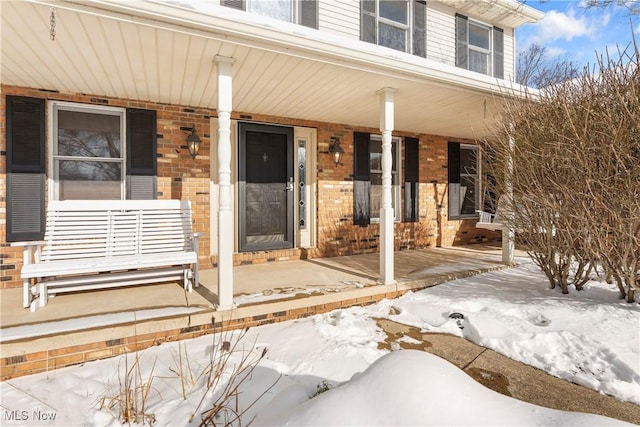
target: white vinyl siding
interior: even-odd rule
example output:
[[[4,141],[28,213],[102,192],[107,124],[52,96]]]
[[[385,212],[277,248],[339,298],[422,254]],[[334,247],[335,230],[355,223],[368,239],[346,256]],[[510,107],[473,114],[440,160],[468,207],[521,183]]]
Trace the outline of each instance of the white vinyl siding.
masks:
[[[337,34],[349,38],[359,40],[360,36],[360,4],[359,0],[335,0],[327,1],[319,0],[319,30],[329,33]]]
[[[442,63],[450,65],[455,65],[455,11],[452,9],[440,4],[431,2],[427,2],[427,58]]]
[[[515,65],[514,61],[515,45],[514,30],[510,28],[504,28],[504,80],[514,81],[515,77]]]

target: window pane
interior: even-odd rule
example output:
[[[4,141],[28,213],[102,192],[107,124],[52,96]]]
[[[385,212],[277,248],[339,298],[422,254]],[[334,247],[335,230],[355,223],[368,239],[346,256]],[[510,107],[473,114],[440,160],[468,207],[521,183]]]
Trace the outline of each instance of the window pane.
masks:
[[[59,180],[60,200],[79,199],[121,199],[121,182],[122,164],[119,162],[107,162],[59,161]]]
[[[362,16],[362,40],[368,42],[372,43],[376,43],[376,20],[375,16],[364,14]]]
[[[299,229],[304,230],[307,228],[306,223],[306,193],[305,189],[306,183],[306,140],[298,140],[298,210]]]
[[[382,142],[379,140],[371,140],[369,144],[370,156],[370,171],[382,171]]]
[[[368,12],[375,13],[375,0],[364,0],[361,2],[363,10]]]
[[[476,180],[475,176],[461,176],[460,193],[460,198],[461,202],[460,215],[476,215],[476,199],[477,195],[476,188]]]
[[[248,11],[250,12],[288,22],[293,22],[292,15],[292,0],[249,0],[249,4]]]
[[[68,156],[121,158],[120,120],[120,116],[70,111],[58,111],[58,155]]]
[[[490,50],[490,29],[473,23],[469,22],[469,44],[475,46],[485,49]]]
[[[370,218],[379,218],[380,210],[381,206],[382,188],[382,175],[379,173],[372,173],[371,176],[370,199]]]
[[[483,53],[472,50],[469,50],[469,70],[485,74],[488,74],[489,62],[489,56],[487,53]]]
[[[407,31],[403,29],[388,25],[381,22],[379,24],[379,31],[378,44],[384,46],[397,50],[405,52],[406,50],[406,35]]]
[[[370,218],[379,218],[383,188],[382,183],[382,141],[379,139],[371,139],[369,144],[370,158],[370,205]],[[398,171],[398,152],[397,154],[398,145],[397,140],[392,140],[392,171],[391,175],[392,179],[392,205],[396,211],[396,220],[400,219],[399,211],[396,209],[400,202],[400,191]]]
[[[395,21],[404,24],[408,24],[407,15],[408,17],[407,8],[407,4],[408,4],[406,0],[380,0],[379,5],[379,11],[380,17]]]
[[[477,155],[475,149],[466,149],[461,146],[460,153],[460,168],[461,174],[471,174],[475,175],[477,172]]]

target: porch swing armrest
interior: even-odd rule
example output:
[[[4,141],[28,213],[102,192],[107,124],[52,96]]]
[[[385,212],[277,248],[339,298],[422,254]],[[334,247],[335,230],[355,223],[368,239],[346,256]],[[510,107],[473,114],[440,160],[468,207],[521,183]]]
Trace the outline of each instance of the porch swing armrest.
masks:
[[[477,212],[479,216],[479,221],[477,222],[486,223],[492,223],[493,221],[494,214],[486,212],[479,210],[475,211]]]
[[[23,247],[23,263],[25,264],[40,263],[40,258],[42,246],[47,242],[44,241],[25,241],[21,242],[11,242],[10,245],[12,247]]]

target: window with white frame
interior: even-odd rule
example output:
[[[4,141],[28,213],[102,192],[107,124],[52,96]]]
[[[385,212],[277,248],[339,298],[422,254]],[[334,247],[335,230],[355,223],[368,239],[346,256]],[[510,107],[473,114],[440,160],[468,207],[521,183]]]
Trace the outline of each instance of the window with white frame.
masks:
[[[368,133],[354,132],[354,172],[353,176],[354,182],[353,200],[354,214],[354,224],[364,226],[380,220],[380,210],[382,206],[382,137],[378,135],[372,135]],[[401,216],[400,201],[400,139],[395,136],[392,140],[392,177],[392,205],[395,215],[395,220],[400,221]]]
[[[312,28],[318,29],[318,7],[317,0],[220,0],[222,5],[230,7],[287,22],[295,23]]]
[[[448,147],[448,169],[449,203],[449,217],[453,219],[469,217],[476,217],[480,202],[479,197],[479,170],[478,147],[474,145],[449,142]]]
[[[54,102],[52,108],[53,117],[52,146],[53,196],[58,200],[81,199],[122,199],[125,195],[125,116],[126,110],[121,108],[107,107],[70,103]]]
[[[456,66],[480,73],[500,78],[504,78],[504,31],[499,28],[491,26],[487,24],[472,20],[465,16],[457,14],[456,17]]]
[[[422,0],[361,0],[361,40],[423,57],[426,57],[426,2]]]
[[[371,189],[370,190],[370,217],[372,221],[379,220],[382,203],[382,138],[378,135],[371,135],[369,148]],[[400,191],[399,176],[400,142],[399,138],[392,138],[392,170],[391,174],[392,178],[392,207],[394,208],[395,220],[400,222]]]

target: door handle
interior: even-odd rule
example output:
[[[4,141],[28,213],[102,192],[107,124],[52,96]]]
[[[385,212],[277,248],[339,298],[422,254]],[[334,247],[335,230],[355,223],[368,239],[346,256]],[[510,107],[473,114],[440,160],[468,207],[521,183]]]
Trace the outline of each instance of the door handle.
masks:
[[[293,177],[289,177],[289,181],[286,186],[284,191],[287,192],[285,191],[293,192],[294,188],[294,186]]]

